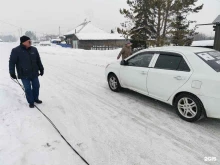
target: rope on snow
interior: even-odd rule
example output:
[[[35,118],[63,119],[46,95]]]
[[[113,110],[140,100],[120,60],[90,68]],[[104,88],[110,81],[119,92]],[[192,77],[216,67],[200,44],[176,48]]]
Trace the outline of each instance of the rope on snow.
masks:
[[[56,126],[51,120],[48,116],[47,118],[47,115],[44,114],[40,108],[38,108],[35,104],[35,108],[37,108],[40,113],[49,121],[54,128],[59,134],[61,137],[73,151],[80,157],[83,161],[84,162],[88,165],[90,164],[76,151],[73,147],[66,139],[59,130]],[[23,86],[23,84],[22,86],[16,78],[16,82],[15,80],[11,78],[14,82],[20,86],[25,93],[25,90]]]

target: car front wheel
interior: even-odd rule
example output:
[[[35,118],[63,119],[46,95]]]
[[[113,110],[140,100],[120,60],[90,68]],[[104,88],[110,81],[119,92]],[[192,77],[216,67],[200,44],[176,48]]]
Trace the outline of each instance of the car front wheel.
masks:
[[[175,99],[175,103],[174,105],[176,109],[176,111],[179,117],[186,121],[190,122],[194,122],[200,119],[201,116],[203,111],[203,107],[202,104],[198,98],[192,95],[188,94],[181,94]]]
[[[115,92],[119,92],[119,91],[121,87],[118,79],[116,75],[114,74],[110,74],[108,77],[108,83],[111,90]]]

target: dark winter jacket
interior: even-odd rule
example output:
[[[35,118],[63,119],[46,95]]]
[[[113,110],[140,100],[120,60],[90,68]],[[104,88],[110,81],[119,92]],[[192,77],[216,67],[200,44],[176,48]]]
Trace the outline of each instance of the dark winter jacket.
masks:
[[[9,73],[11,74],[15,74],[15,65],[16,67],[16,68],[18,76],[19,79],[32,78],[39,76],[39,71],[43,71],[44,69],[44,68],[41,62],[40,56],[38,52],[37,48],[33,47],[26,49],[26,47],[22,45],[19,46],[13,49],[12,50],[10,57],[9,64]]]

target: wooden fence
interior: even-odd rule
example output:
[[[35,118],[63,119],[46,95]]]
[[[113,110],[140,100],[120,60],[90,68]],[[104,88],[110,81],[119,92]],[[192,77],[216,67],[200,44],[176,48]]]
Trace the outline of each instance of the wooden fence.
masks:
[[[111,46],[97,46],[95,45],[91,47],[91,50],[110,50],[119,49],[119,47]]]

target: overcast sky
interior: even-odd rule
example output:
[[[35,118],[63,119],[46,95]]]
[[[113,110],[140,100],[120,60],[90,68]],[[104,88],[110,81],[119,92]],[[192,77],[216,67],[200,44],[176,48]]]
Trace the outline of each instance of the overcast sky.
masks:
[[[0,0],[0,20],[5,21],[23,28],[23,33],[27,30],[33,30],[39,34],[44,33],[54,33],[58,34],[59,25],[61,28],[61,32],[64,33],[69,30],[71,30],[76,26],[81,23],[87,18],[93,22],[93,24],[107,31],[110,31],[110,29],[120,26],[120,23],[124,21],[124,17],[120,15],[119,10],[121,8],[127,8],[126,0]],[[211,23],[220,13],[220,0],[199,0],[199,4],[204,3],[204,9],[199,13],[189,17],[197,21],[197,23]],[[18,28],[0,22],[0,33],[13,32],[13,34],[18,34]],[[213,30],[212,26],[208,27],[201,27],[197,30],[200,32],[203,32],[209,35],[213,34]]]

